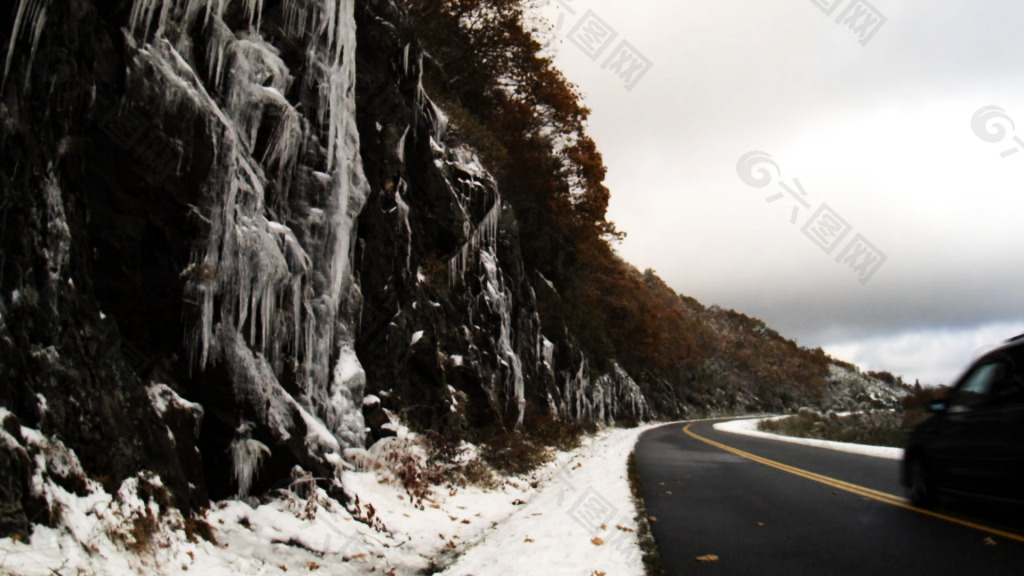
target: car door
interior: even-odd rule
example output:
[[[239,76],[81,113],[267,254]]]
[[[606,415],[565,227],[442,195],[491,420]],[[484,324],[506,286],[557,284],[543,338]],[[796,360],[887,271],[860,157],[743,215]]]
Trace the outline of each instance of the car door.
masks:
[[[1003,355],[985,359],[974,366],[954,390],[945,413],[942,439],[939,443],[946,484],[951,490],[994,498],[1016,498],[1019,484],[1014,479],[1020,477],[1020,468],[1024,458],[1024,449],[1021,445],[1024,424],[1021,420],[1024,398],[1024,392],[1017,382],[1013,363]]]

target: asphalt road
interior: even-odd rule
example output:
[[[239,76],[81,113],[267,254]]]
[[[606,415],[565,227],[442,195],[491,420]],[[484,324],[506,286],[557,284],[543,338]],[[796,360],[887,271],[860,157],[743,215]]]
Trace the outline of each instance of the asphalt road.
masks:
[[[709,422],[666,425],[643,433],[636,447],[636,460],[649,515],[657,519],[651,525],[661,553],[666,574],[778,574],[793,575],[880,574],[1024,574],[1024,524],[1024,510],[982,509],[975,505],[949,504],[927,514],[908,505],[898,482],[898,461],[870,457],[716,431]]]

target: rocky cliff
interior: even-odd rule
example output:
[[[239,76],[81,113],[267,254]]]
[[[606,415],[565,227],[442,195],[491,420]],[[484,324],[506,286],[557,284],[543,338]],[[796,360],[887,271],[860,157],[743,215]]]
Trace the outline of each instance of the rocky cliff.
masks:
[[[60,523],[60,492],[116,491],[128,481],[149,499],[189,512],[216,498],[264,492],[306,478],[345,500],[339,474],[346,451],[388,434],[396,417],[418,428],[457,434],[476,428],[529,426],[534,416],[607,422],[648,416],[647,399],[619,366],[598,376],[570,333],[546,334],[534,286],[552,290],[523,263],[516,216],[474,151],[446,136],[447,117],[422,86],[423,52],[401,10],[386,0],[20,0],[0,10],[0,43],[4,50],[0,111],[0,325],[0,535],[26,534],[30,523]]]

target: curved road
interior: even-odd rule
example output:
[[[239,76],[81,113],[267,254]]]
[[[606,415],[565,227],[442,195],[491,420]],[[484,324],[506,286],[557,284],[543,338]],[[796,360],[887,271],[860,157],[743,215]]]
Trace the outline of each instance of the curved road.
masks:
[[[763,439],[714,430],[712,422],[673,423],[646,431],[636,446],[636,462],[649,515],[657,519],[651,525],[663,559],[666,574],[830,574],[1024,574],[1024,523],[1013,519],[1024,516],[1024,511],[990,510],[984,513],[959,507],[923,512],[906,504],[898,478],[898,461]]]

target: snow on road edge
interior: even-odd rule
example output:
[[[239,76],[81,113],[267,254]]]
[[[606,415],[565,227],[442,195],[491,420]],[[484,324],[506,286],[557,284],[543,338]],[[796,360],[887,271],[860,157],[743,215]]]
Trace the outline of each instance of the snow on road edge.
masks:
[[[588,574],[643,575],[643,567],[636,532],[635,507],[632,501],[627,472],[627,461],[641,433],[651,428],[664,425],[657,423],[630,429],[607,429],[586,440],[581,448],[569,453],[559,453],[558,460],[550,465],[551,475],[531,500],[503,522],[441,574],[451,576],[494,574]]]
[[[800,438],[767,433],[757,429],[758,424],[761,420],[784,418],[789,416],[778,416],[766,418],[762,417],[721,422],[714,424],[714,429],[726,432],[822,448],[851,453],[895,460],[901,460],[903,456],[903,449],[897,448],[861,445],[816,439]]]

